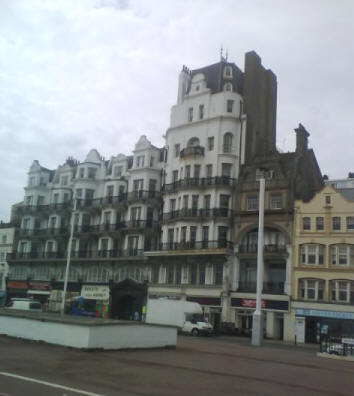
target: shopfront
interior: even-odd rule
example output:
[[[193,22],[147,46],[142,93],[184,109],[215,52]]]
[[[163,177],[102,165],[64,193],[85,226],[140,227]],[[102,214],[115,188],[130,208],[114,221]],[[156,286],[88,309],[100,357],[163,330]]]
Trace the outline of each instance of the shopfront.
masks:
[[[305,343],[319,343],[322,336],[347,336],[354,337],[354,312],[347,312],[315,309],[297,308],[296,307],[295,312],[296,317],[301,317],[305,318],[304,324],[305,326]]]
[[[108,318],[109,310],[110,290],[108,285],[101,285],[83,284],[81,292],[81,297],[88,302],[90,306],[92,311],[95,312],[95,316],[107,319]]]
[[[34,298],[32,299],[40,300],[43,305],[44,305],[44,309],[46,310],[52,288],[50,282],[29,281],[28,283],[28,287],[27,294],[29,298]]]
[[[21,281],[9,280],[7,283],[7,300],[11,299],[12,298],[28,298],[28,293],[27,295],[28,287],[28,282],[26,281]]]
[[[283,339],[284,329],[284,321],[288,320],[289,306],[289,300],[278,300],[262,299],[262,310],[264,314],[264,336],[269,338],[278,339]],[[256,307],[256,300],[247,298],[231,298],[231,307],[234,308],[235,316],[235,325],[239,335],[251,336],[253,314]]]
[[[213,297],[203,297],[187,296],[186,300],[190,302],[197,302],[202,306],[205,317],[212,325],[214,329],[215,333],[219,333],[221,329],[221,315],[222,309],[221,302],[221,298]]]

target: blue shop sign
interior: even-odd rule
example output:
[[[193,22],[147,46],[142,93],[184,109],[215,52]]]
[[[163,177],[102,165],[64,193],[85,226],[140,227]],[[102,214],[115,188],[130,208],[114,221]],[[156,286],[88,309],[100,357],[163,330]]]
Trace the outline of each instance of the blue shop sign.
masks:
[[[354,320],[354,313],[348,312],[342,312],[330,311],[322,310],[310,309],[296,308],[295,311],[296,316],[311,316],[328,318],[339,319],[345,319]]]

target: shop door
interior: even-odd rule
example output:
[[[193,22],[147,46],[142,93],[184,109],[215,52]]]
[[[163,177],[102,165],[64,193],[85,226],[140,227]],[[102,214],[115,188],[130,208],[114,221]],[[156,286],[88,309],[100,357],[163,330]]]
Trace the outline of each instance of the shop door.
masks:
[[[306,317],[306,323],[305,328],[306,326],[305,335],[305,342],[308,343],[317,343],[317,330],[318,326],[317,323],[319,323],[319,319],[317,318],[308,317],[307,319]]]

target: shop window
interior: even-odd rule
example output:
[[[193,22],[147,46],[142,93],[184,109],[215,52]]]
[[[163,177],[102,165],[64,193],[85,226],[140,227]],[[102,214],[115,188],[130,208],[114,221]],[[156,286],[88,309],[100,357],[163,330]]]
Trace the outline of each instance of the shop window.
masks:
[[[324,246],[322,245],[311,244],[301,245],[301,264],[304,265],[323,265],[324,263]]]

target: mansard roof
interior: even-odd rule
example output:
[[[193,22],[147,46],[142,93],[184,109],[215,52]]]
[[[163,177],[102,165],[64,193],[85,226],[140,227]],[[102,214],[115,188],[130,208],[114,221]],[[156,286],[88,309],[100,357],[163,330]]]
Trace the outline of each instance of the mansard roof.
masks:
[[[239,69],[235,63],[225,62],[227,61],[223,60],[219,62],[214,64],[190,71],[190,82],[194,76],[201,73],[205,76],[207,88],[209,88],[212,93],[222,92],[225,82],[232,82],[234,91],[242,93],[243,89],[243,72]],[[224,78],[223,72],[225,67],[231,66],[233,71],[233,75],[232,79],[228,78]],[[191,85],[188,86],[187,93],[188,93]]]

